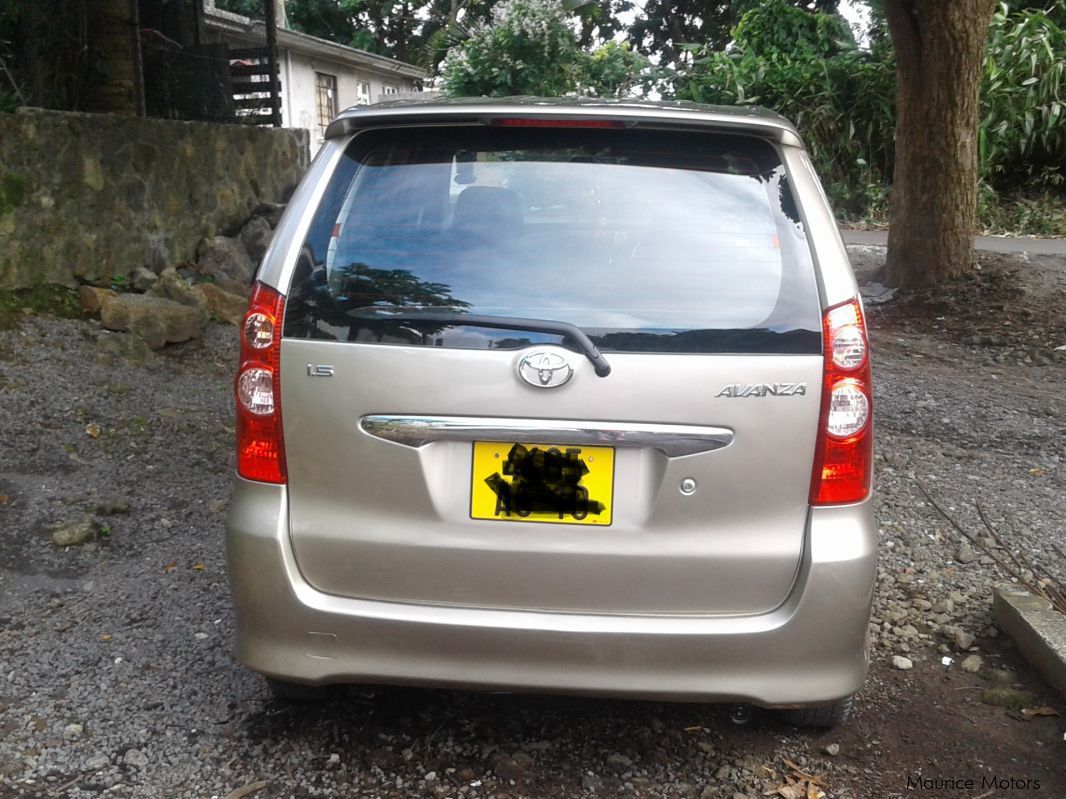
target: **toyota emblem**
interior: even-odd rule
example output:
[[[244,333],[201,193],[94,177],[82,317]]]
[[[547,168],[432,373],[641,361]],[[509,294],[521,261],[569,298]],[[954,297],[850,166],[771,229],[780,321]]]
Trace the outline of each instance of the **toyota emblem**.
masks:
[[[539,350],[528,353],[519,360],[518,367],[518,374],[526,383],[539,388],[552,388],[559,387],[567,383],[573,375],[573,369],[567,359],[561,354],[554,351]]]

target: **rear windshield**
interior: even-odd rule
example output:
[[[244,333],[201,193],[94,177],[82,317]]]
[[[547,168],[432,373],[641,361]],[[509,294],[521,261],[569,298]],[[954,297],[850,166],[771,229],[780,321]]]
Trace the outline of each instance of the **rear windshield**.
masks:
[[[579,327],[605,352],[751,352],[819,353],[820,319],[816,284],[805,232],[778,153],[769,142],[739,135],[580,128],[423,127],[371,130],[353,138],[317,210],[290,287],[284,332],[286,336],[356,342],[470,348],[518,348],[534,343],[568,343],[557,334],[463,325],[461,314],[567,322]],[[436,318],[418,320],[419,312]]]

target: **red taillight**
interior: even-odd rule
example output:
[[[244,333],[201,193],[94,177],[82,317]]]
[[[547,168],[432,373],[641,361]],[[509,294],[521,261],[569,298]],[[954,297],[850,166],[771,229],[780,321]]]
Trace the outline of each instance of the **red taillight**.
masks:
[[[815,459],[810,492],[810,504],[815,505],[847,504],[861,501],[869,497],[872,474],[872,394],[868,336],[861,306],[857,300],[851,300],[825,311],[823,325],[825,354],[821,410]]]
[[[550,128],[589,128],[612,129],[623,129],[626,125],[623,120],[600,119],[546,118],[498,118],[491,120],[491,125],[505,127]]]
[[[235,384],[237,420],[236,430],[238,474],[245,479],[278,484],[287,482],[281,417],[279,372],[281,333],[285,298],[274,289],[257,282],[252,289],[249,305],[240,332],[240,363]]]

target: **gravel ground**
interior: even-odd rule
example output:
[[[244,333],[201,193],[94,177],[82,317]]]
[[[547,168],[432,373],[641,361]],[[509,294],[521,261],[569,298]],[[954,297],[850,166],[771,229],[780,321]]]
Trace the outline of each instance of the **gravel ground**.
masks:
[[[325,708],[295,708],[272,701],[261,681],[232,662],[232,624],[221,537],[233,465],[230,384],[236,331],[213,324],[201,340],[147,355],[90,321],[28,317],[0,338],[0,797],[455,797],[756,797],[780,787],[777,796],[884,797],[907,796],[1066,796],[1064,718],[1020,712],[1042,707],[1066,713],[1066,706],[1022,662],[990,622],[990,587],[1000,577],[979,548],[967,547],[921,495],[920,484],[966,528],[980,532],[975,499],[1010,544],[1051,567],[1063,541],[1066,354],[1054,348],[1066,344],[1066,261],[987,258],[981,275],[945,295],[911,295],[871,309],[879,435],[877,505],[883,544],[871,636],[873,668],[850,725],[834,732],[793,731],[765,713],[743,728],[730,724],[723,707],[396,689],[352,689]],[[908,790],[907,779],[975,779],[975,788]],[[66,532],[92,532],[91,543],[61,548],[51,542],[55,527],[72,521]],[[883,253],[878,249],[854,248],[857,269],[868,279]]]

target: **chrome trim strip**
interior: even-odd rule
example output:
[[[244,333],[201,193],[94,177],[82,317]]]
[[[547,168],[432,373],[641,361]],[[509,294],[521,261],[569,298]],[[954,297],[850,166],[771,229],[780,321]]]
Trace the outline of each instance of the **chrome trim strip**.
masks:
[[[481,417],[447,416],[419,416],[376,414],[362,417],[359,423],[363,432],[390,442],[416,448],[438,441],[486,441],[503,442],[520,441],[589,446],[602,446],[656,449],[668,457],[678,457],[716,450],[729,446],[735,435],[729,428],[682,425]]]

